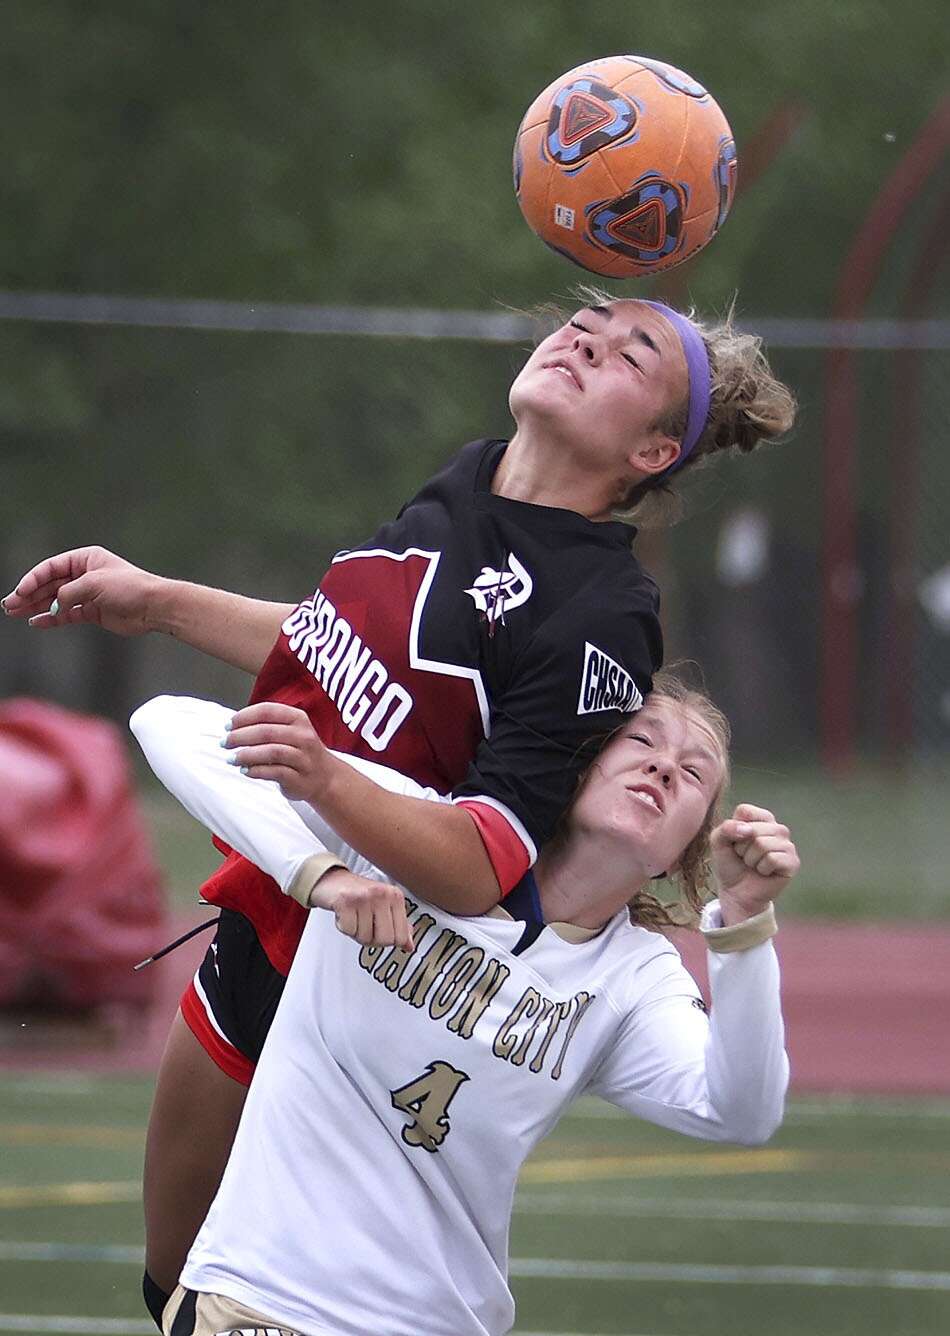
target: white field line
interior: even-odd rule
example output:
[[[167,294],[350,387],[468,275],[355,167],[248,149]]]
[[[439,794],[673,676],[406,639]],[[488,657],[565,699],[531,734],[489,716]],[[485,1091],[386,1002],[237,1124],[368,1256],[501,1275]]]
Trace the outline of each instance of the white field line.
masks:
[[[909,1097],[904,1100],[833,1096],[798,1102],[794,1101],[789,1104],[785,1122],[808,1122],[828,1117],[833,1118],[839,1116],[862,1118],[898,1120],[903,1119],[944,1121],[950,1118],[950,1098],[943,1100]]]
[[[30,1242],[0,1241],[0,1261],[39,1262],[84,1262],[144,1265],[144,1248],[125,1245],[95,1245],[49,1242]]]
[[[5,1075],[4,1082],[6,1092],[15,1095],[25,1095],[86,1096],[98,1094],[102,1089],[101,1084],[92,1077],[71,1073],[44,1075],[29,1075],[9,1074]]]
[[[570,1259],[530,1258],[512,1258],[508,1271],[513,1277],[576,1280],[658,1282],[739,1285],[800,1286],[824,1288],[869,1288],[926,1291],[950,1291],[950,1272],[943,1272],[795,1266],[693,1264],[673,1263],[636,1263]]]
[[[130,1318],[78,1317],[52,1315],[42,1316],[0,1313],[0,1332],[7,1333],[22,1332],[31,1333],[35,1332],[65,1334],[75,1333],[92,1336],[145,1336],[156,1331],[154,1322]]]
[[[950,1099],[908,1096],[904,1098],[843,1095],[792,1098],[788,1103],[786,1122],[843,1115],[877,1118],[950,1119]],[[4,1083],[7,1095],[46,1095],[79,1097],[98,1096],[102,1083],[84,1074],[73,1073],[51,1074],[22,1074],[14,1072],[5,1074]],[[599,1099],[585,1097],[578,1100],[562,1117],[577,1118],[629,1120],[630,1115]]]
[[[879,1226],[950,1227],[950,1207],[880,1206],[826,1202],[791,1202],[708,1200],[674,1200],[628,1197],[617,1198],[577,1193],[520,1192],[515,1201],[515,1213],[655,1219],[722,1220],[814,1224],[837,1224]]]
[[[75,1318],[62,1316],[32,1317],[28,1315],[0,1313],[0,1332],[7,1333],[17,1332],[76,1333],[85,1336],[136,1336],[155,1332],[154,1323],[146,1320],[106,1318]],[[510,1336],[604,1336],[598,1333],[552,1332],[531,1332],[516,1328]],[[647,1336],[642,1332],[637,1336]]]
[[[910,1290],[950,1291],[950,1272],[763,1265],[743,1266],[672,1263],[636,1263],[573,1259],[511,1258],[509,1269],[513,1277],[577,1280],[704,1283],[709,1284],[808,1286],[823,1288],[876,1288]],[[0,1260],[102,1262],[142,1264],[143,1257],[141,1249],[117,1245],[79,1245],[52,1243],[0,1243]]]
[[[877,1099],[870,1097],[831,1096],[827,1098],[789,1101],[784,1121],[786,1125],[842,1116],[863,1118],[897,1120],[906,1119],[914,1121],[929,1120],[944,1121],[950,1118],[950,1097],[944,1100],[909,1097],[905,1100]],[[585,1120],[631,1121],[631,1116],[622,1110],[601,1100],[590,1097],[581,1097],[562,1115],[562,1119]]]

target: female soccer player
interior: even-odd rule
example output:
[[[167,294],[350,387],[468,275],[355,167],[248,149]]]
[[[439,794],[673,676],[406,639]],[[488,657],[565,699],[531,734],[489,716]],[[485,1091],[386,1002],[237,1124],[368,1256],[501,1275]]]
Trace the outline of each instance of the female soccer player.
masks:
[[[315,593],[295,608],[158,578],[97,547],[61,554],[34,567],[4,601],[5,610],[43,629],[89,620],[124,635],[159,629],[258,675],[246,723],[260,744],[281,748],[285,719],[273,715],[273,703],[302,709],[328,747],[389,765],[457,800],[434,805],[380,790],[340,760],[326,757],[318,802],[322,814],[346,840],[390,875],[457,913],[485,911],[518,883],[569,801],[588,741],[605,735],[647,692],[662,655],[657,590],[630,550],[631,531],[613,517],[644,505],[699,462],[729,448],[744,452],[791,427],[793,398],[772,375],[756,340],[724,325],[706,329],[665,305],[596,297],[535,349],[512,386],[513,439],[471,443],[367,544],[337,556]],[[162,1065],[149,1131],[145,1178],[148,1271],[166,1291],[215,1191],[258,1053],[305,920],[304,911],[239,854],[231,854],[201,893],[224,910],[217,937],[176,1018]]]
[[[164,1316],[164,1332],[193,1336],[240,1328],[355,1336],[492,1336],[510,1329],[514,1309],[506,1282],[508,1225],[518,1168],[577,1094],[597,1094],[640,1117],[693,1136],[752,1144],[766,1141],[781,1121],[787,1077],[776,960],[768,938],[776,930],[772,902],[799,867],[794,844],[769,811],[744,805],[709,835],[728,770],[726,725],[707,699],[660,678],[645,704],[608,742],[586,774],[562,829],[515,892],[517,918],[499,908],[479,918],[454,917],[414,896],[404,899],[414,946],[361,945],[335,931],[330,913],[312,911],[255,1076],[223,1182]],[[157,774],[192,813],[262,864],[287,890],[310,886],[324,847],[370,879],[381,877],[305,805],[285,802],[274,784],[256,784],[227,763],[219,744],[230,712],[211,703],[163,697],[138,710],[131,725]],[[673,946],[643,925],[662,922],[663,909],[647,889],[657,874],[672,872],[695,907],[710,850],[720,897],[703,910],[713,1002],[710,1019]],[[349,874],[330,870],[317,879],[312,901],[334,909]],[[392,771],[353,761],[377,783],[440,801]]]

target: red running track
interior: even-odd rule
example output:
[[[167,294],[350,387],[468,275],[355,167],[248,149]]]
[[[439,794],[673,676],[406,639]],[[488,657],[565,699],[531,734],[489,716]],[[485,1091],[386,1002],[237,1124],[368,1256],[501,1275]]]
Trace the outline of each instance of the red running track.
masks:
[[[908,1094],[950,1094],[950,925],[927,923],[916,925],[782,920],[775,942],[782,968],[782,993],[793,1088],[797,1092]],[[705,952],[693,933],[676,939],[690,971],[705,985]]]
[[[925,923],[916,926],[785,920],[775,941],[782,965],[784,1006],[794,1091],[802,1092],[905,1094],[950,1094],[950,925]],[[100,1028],[88,1036],[71,1033],[66,1044],[51,1041],[48,1029],[32,1027],[42,1040],[34,1043],[29,1021],[24,1028],[4,1025],[0,1068],[41,1067],[105,1072],[154,1070],[182,989],[201,958],[210,938],[203,934],[148,969],[161,972],[159,999],[145,1018],[126,1019],[108,1038]],[[686,933],[675,936],[687,964],[705,989],[704,949],[697,935]],[[181,933],[198,920],[193,915],[173,928]]]

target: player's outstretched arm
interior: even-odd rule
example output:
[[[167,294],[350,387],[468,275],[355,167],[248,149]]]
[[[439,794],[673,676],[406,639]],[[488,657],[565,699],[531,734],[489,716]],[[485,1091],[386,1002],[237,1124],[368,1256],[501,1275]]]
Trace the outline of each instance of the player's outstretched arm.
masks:
[[[719,899],[706,906],[701,926],[706,943],[713,1011],[707,1020],[693,984],[677,957],[666,956],[667,972],[629,1013],[618,1040],[591,1083],[591,1091],[648,1120],[695,1137],[757,1145],[769,1140],[782,1121],[789,1069],[785,1048],[777,956],[769,939],[776,929],[772,905],[799,869],[798,855],[788,830],[768,810],[743,804],[712,833],[712,863],[719,885]]]
[[[132,636],[154,631],[167,634],[211,656],[257,675],[293,605],[267,602],[224,591],[159,576],[142,569],[102,547],[89,546],[58,554],[35,565],[1,602],[6,615],[26,620],[35,629],[43,630],[91,622],[117,635]]]
[[[226,741],[234,765],[240,766],[252,779],[276,781],[287,798],[310,805],[344,842],[409,890],[454,914],[474,915],[486,912],[499,902],[502,891],[473,818],[463,808],[385,789],[325,748],[304,711],[276,702],[259,702],[236,713]]]
[[[378,876],[376,871],[344,845],[327,826],[319,834],[305,824],[274,785],[257,785],[228,764],[220,744],[232,711],[216,703],[185,697],[160,696],[135,710],[129,724],[155,774],[191,815],[274,879],[285,892],[312,908],[324,908],[334,913],[339,931],[367,945],[394,945],[412,949],[412,936],[402,892]]]

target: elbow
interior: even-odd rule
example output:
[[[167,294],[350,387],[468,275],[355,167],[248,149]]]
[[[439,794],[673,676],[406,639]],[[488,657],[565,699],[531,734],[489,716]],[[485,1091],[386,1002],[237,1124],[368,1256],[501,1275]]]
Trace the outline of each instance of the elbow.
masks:
[[[726,1139],[738,1145],[749,1147],[758,1147],[767,1144],[781,1127],[784,1117],[784,1099],[779,1103],[757,1109],[745,1109],[731,1121],[724,1119],[723,1131]]]
[[[177,698],[167,695],[161,695],[147,701],[133,712],[129,720],[129,727],[146,757],[151,761],[161,751],[163,744],[170,740],[172,715],[171,707]]]
[[[132,733],[141,744],[161,731],[160,726],[163,705],[169,698],[165,696],[158,696],[147,701],[133,712],[129,720],[129,728]]]
[[[751,1148],[763,1146],[769,1142],[778,1130],[783,1120],[781,1115],[776,1118],[754,1123],[737,1131],[731,1139],[738,1145]]]
[[[456,905],[455,912],[465,917],[473,917],[488,913],[502,901],[502,892],[496,875],[489,864],[481,871],[481,875],[467,878],[456,887]]]
[[[769,1142],[780,1128],[784,1119],[787,1078],[755,1093],[747,1090],[743,1098],[718,1108],[722,1139],[745,1147],[760,1147]]]

